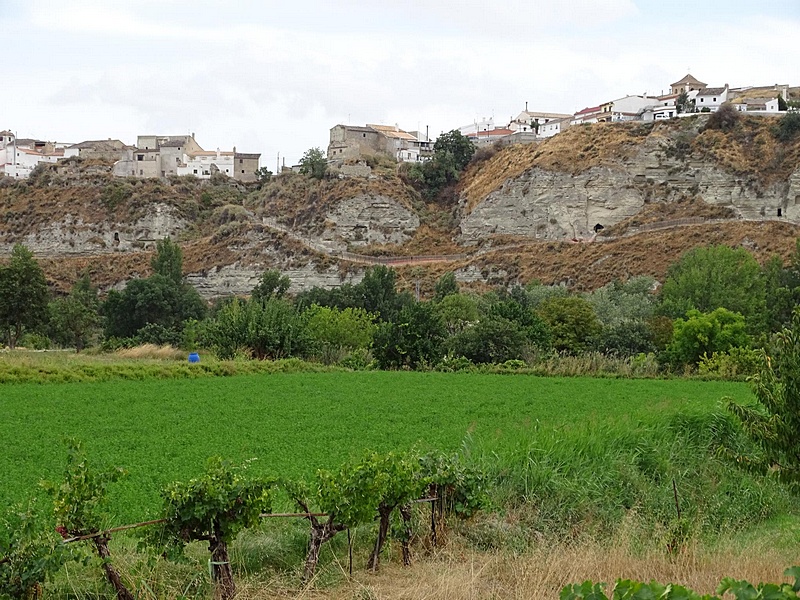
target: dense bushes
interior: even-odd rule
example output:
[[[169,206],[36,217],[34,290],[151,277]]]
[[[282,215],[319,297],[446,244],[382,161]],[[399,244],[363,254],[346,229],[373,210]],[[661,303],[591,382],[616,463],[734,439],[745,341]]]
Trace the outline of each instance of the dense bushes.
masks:
[[[702,363],[703,375],[743,377],[750,367],[731,363],[737,351],[768,346],[772,334],[787,324],[800,295],[800,246],[787,266],[776,256],[761,267],[745,249],[716,246],[694,248],[669,268],[661,290],[650,276],[612,282],[589,293],[577,293],[564,286],[548,286],[535,281],[526,286],[502,287],[479,294],[461,291],[454,273],[446,273],[435,283],[431,300],[415,300],[409,292],[398,289],[397,271],[383,265],[367,269],[361,282],[331,289],[311,288],[293,296],[289,292],[291,281],[274,268],[263,273],[249,298],[220,299],[210,311],[194,290],[183,281],[179,247],[164,239],[152,264],[155,273],[148,278],[132,280],[123,291],[111,291],[101,304],[87,277],[78,281],[69,296],[52,300],[44,322],[15,324],[14,332],[36,348],[71,345],[77,349],[99,341],[106,350],[143,344],[171,345],[189,350],[208,348],[224,359],[240,358],[275,359],[293,357],[352,368],[418,369],[437,368],[441,360],[444,371],[520,360],[536,372],[564,371],[552,362],[593,352],[616,358],[621,366],[630,357],[645,356],[651,365],[655,356],[665,371],[694,373]],[[598,363],[592,353],[585,364]],[[569,371],[582,361],[570,360]]]

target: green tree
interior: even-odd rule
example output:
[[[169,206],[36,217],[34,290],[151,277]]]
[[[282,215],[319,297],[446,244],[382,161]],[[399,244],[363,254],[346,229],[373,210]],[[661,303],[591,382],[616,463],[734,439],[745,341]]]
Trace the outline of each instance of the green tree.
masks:
[[[434,301],[439,302],[443,300],[447,296],[459,293],[459,287],[453,272],[447,272],[440,277],[436,282],[434,288]]]
[[[475,363],[502,363],[508,360],[521,359],[526,348],[529,344],[528,338],[518,323],[496,315],[487,315],[474,325],[464,329],[447,340],[446,346],[450,354],[464,357]]]
[[[278,298],[282,298],[288,290],[291,285],[291,281],[288,276],[282,275],[280,271],[276,269],[271,269],[264,272],[261,276],[258,283],[251,293],[251,298],[260,301],[267,300],[273,297]]]
[[[398,293],[396,286],[397,272],[393,269],[382,265],[378,265],[366,271],[361,282],[355,286],[353,291],[358,306],[373,314],[378,315],[382,321],[390,321],[396,319],[399,313],[404,306],[411,302],[410,296]]]
[[[49,292],[44,274],[31,252],[23,245],[17,244],[13,247],[9,263],[0,267],[0,330],[9,348],[14,349],[23,332],[27,329],[33,329],[44,326],[48,315],[47,309]]]
[[[241,530],[255,526],[259,521],[260,513],[271,510],[271,481],[244,476],[245,465],[238,467],[219,458],[212,458],[208,462],[205,472],[200,477],[184,482],[175,482],[166,487],[161,494],[163,502],[162,517],[166,521],[150,534],[150,540],[158,545],[182,554],[186,543],[193,541],[207,541],[210,554],[210,563],[217,597],[226,600],[234,597],[236,593],[227,545],[233,541]]]
[[[379,326],[375,334],[373,354],[381,368],[415,368],[425,365],[433,365],[441,359],[443,354],[443,345],[446,335],[444,324],[435,309],[434,305],[428,302],[414,302],[403,307],[395,322],[385,322]]]
[[[453,166],[457,172],[463,171],[469,163],[475,152],[475,147],[469,139],[457,130],[451,130],[450,132],[444,133],[439,136],[434,144],[434,158],[437,156],[451,158]]]
[[[314,147],[305,152],[299,162],[300,168],[300,173],[308,175],[315,179],[320,180],[324,178],[327,171],[327,161],[324,153],[319,147]]]
[[[744,456],[731,449],[739,463],[763,472],[773,472],[796,488],[800,485],[800,454],[798,450],[797,435],[800,430],[800,310],[795,310],[790,329],[785,329],[776,336],[774,350],[771,357],[764,354],[759,374],[751,379],[753,391],[758,404],[750,406],[737,403],[726,397],[727,408],[739,421],[743,430],[759,447],[761,454]]]
[[[247,350],[257,359],[277,359],[300,355],[306,351],[308,344],[307,334],[303,321],[294,306],[282,299],[272,298],[264,302],[242,300],[237,298],[226,304],[206,326],[205,343],[212,347],[220,358],[225,359],[233,358],[239,350]]]
[[[55,341],[65,346],[73,346],[78,353],[85,347],[93,333],[99,330],[100,321],[99,308],[100,304],[97,295],[97,290],[92,286],[88,275],[84,275],[76,282],[68,296],[52,300],[49,305],[51,334]]]
[[[588,347],[591,339],[600,331],[600,325],[590,303],[583,298],[576,296],[569,296],[562,298],[550,298],[542,302],[537,309],[537,313],[548,326],[550,330],[552,346],[555,350],[572,354],[578,354],[585,351]]]
[[[303,317],[310,344],[315,346],[325,356],[332,355],[336,350],[343,351],[351,351],[361,348],[368,348],[372,343],[375,328],[374,316],[363,309],[350,307],[343,309],[324,307],[314,305],[303,313]]]
[[[673,340],[666,349],[666,355],[674,365],[696,365],[704,355],[710,357],[716,352],[726,352],[735,347],[747,347],[750,343],[750,339],[747,333],[744,319],[741,314],[735,313],[723,308],[718,308],[709,313],[702,313],[696,310],[687,311],[686,319],[677,319],[674,324]]]
[[[166,238],[157,243],[157,252],[150,263],[155,273],[147,279],[135,279],[129,282],[122,292],[111,290],[101,308],[101,312],[106,318],[106,336],[129,338],[135,336],[148,325],[155,327],[161,337],[171,332],[179,336],[185,321],[203,319],[206,312],[206,304],[192,286],[183,282],[182,267],[182,251],[178,245]]]
[[[658,312],[674,319],[686,315],[688,310],[694,309],[704,313],[709,313],[720,307],[742,314],[751,332],[762,330],[766,309],[764,283],[759,265],[750,253],[743,248],[733,248],[723,245],[696,248],[687,252],[668,269],[667,276],[661,291]]]
[[[266,167],[261,167],[256,170],[254,174],[258,182],[262,184],[269,182],[273,175],[273,173]]]
[[[783,112],[788,110],[788,105],[782,94],[778,94],[777,98],[778,102],[778,110]]]
[[[439,136],[434,144],[434,151],[432,157],[427,161],[421,164],[413,165],[410,171],[411,178],[423,187],[425,195],[432,199],[436,198],[445,187],[458,181],[461,173],[469,163],[475,151],[474,145],[456,129]]]
[[[450,336],[452,336],[462,331],[479,320],[478,306],[474,296],[457,293],[455,294],[448,294],[435,304],[435,308],[439,316],[442,320]]]
[[[157,241],[156,253],[151,261],[151,266],[155,274],[160,274],[177,285],[181,284],[183,280],[182,265],[182,251],[179,245],[173,242],[167,237]]]

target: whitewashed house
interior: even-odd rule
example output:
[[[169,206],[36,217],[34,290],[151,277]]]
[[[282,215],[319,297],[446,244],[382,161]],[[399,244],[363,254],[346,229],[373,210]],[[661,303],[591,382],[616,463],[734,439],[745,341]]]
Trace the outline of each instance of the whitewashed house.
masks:
[[[729,93],[729,87],[726,83],[723,88],[708,88],[698,91],[695,101],[695,107],[697,112],[715,112],[724,103],[728,101]],[[708,109],[707,111],[703,109]]]
[[[210,179],[211,175],[217,172],[233,178],[235,171],[234,156],[234,152],[225,152],[218,149],[215,151],[196,151],[191,154],[184,154],[182,158],[182,162],[176,165],[176,174],[180,176],[189,175],[193,175],[201,179]]]

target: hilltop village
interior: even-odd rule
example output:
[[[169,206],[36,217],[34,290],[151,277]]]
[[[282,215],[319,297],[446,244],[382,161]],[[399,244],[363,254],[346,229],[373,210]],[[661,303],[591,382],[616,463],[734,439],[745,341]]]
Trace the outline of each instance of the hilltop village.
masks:
[[[634,121],[651,122],[716,111],[726,102],[738,111],[760,115],[776,115],[798,106],[792,92],[798,90],[787,85],[729,87],[727,83],[714,88],[688,74],[669,86],[669,93],[660,95],[628,95],[585,108],[572,114],[529,110],[528,105],[516,116],[505,122],[484,118],[456,128],[476,145],[535,143],[557,135],[571,127],[585,124]],[[134,146],[117,139],[96,140],[68,143],[19,137],[10,130],[0,131],[0,175],[25,180],[38,164],[56,162],[74,157],[105,160],[113,163],[113,175],[120,177],[153,178],[190,175],[205,180],[218,173],[243,182],[252,182],[258,178],[261,153],[232,150],[206,150],[196,141],[194,133],[183,135],[139,135]],[[369,154],[385,154],[400,162],[424,162],[432,156],[434,141],[427,131],[406,131],[397,126],[370,124],[359,126],[336,124],[330,131],[327,158],[329,166],[345,174],[356,175],[363,173],[362,157]],[[284,166],[279,170],[297,170],[298,166]]]

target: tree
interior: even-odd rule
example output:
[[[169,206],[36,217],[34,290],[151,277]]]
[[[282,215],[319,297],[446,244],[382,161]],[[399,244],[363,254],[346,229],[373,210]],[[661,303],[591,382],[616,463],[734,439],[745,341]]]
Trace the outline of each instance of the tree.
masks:
[[[777,95],[778,105],[778,110],[782,112],[788,110],[788,106],[786,100],[784,99],[782,94]]]
[[[375,334],[373,354],[381,368],[398,368],[403,367],[416,368],[425,364],[431,365],[439,361],[443,354],[443,345],[446,335],[445,327],[433,304],[426,302],[413,302],[402,309],[395,322],[386,322],[380,325]]]
[[[457,172],[461,172],[469,163],[475,151],[475,147],[469,139],[457,130],[451,130],[450,132],[444,133],[439,136],[434,144],[434,159],[437,155],[442,158],[446,156],[451,158],[453,166]]]
[[[291,280],[276,269],[271,269],[264,272],[260,277],[259,282],[251,292],[251,298],[255,300],[264,301],[273,297],[278,298],[282,298],[288,290],[291,284]]]
[[[398,293],[395,286],[397,277],[396,270],[382,265],[378,265],[366,271],[361,282],[354,287],[354,294],[357,298],[358,306],[371,313],[379,315],[380,319],[384,321],[394,320],[398,315],[401,309],[412,300],[408,295]]]
[[[447,348],[452,355],[465,357],[474,363],[502,363],[508,360],[521,359],[524,351],[530,342],[521,327],[515,322],[496,315],[490,315],[482,319],[474,325],[452,336],[447,342]]]
[[[50,321],[53,339],[66,346],[72,345],[78,353],[87,345],[91,335],[98,330],[100,322],[99,303],[97,296],[97,290],[91,286],[89,275],[85,275],[75,283],[68,297],[56,299],[49,303]]]
[[[472,324],[478,321],[479,317],[477,302],[473,296],[458,293],[446,295],[441,301],[435,303],[436,310],[443,322],[448,332],[451,336],[460,332]]]
[[[43,326],[47,318],[48,290],[46,279],[38,263],[31,252],[23,245],[17,243],[13,248],[8,265],[0,267],[0,330],[9,348],[14,349],[24,330]]]
[[[205,316],[206,304],[192,286],[183,282],[182,267],[182,251],[178,245],[165,238],[157,243],[157,252],[150,263],[155,273],[147,279],[135,279],[129,282],[122,292],[111,290],[101,308],[101,312],[106,318],[106,336],[133,337],[147,325],[153,324],[159,326],[168,332],[181,332],[184,322],[191,319],[200,320]]]
[[[746,331],[745,321],[741,314],[735,313],[723,308],[718,308],[710,313],[702,313],[696,310],[687,311],[686,319],[677,319],[674,324],[673,340],[666,349],[666,354],[673,364],[696,365],[704,355],[710,357],[716,352],[726,352],[735,347],[745,347],[749,345],[750,339]]]
[[[743,248],[733,248],[723,245],[694,248],[686,253],[668,269],[667,276],[661,291],[658,313],[673,318],[684,317],[689,309],[694,309],[704,313],[709,313],[720,307],[742,314],[751,333],[762,329],[766,306],[764,284],[760,267],[751,254]]]
[[[747,406],[738,404],[726,397],[728,410],[735,416],[750,439],[756,443],[762,453],[756,456],[745,456],[732,452],[741,464],[763,472],[774,472],[783,480],[796,487],[800,484],[800,455],[798,451],[797,434],[800,429],[800,310],[795,310],[790,329],[785,329],[776,336],[773,356],[764,355],[759,374],[751,379],[757,406]]]
[[[324,178],[327,170],[327,161],[324,153],[319,147],[314,147],[305,152],[299,162],[300,166],[300,173],[308,175],[315,179],[320,180]]]
[[[172,242],[168,237],[158,241],[157,242],[156,254],[151,261],[151,266],[155,274],[160,274],[177,285],[181,284],[183,280],[182,265],[182,251],[179,245]]]
[[[709,130],[715,130],[730,131],[736,126],[739,121],[741,116],[739,111],[729,102],[725,102],[714,112],[710,115],[704,129]]]
[[[272,298],[264,302],[243,300],[236,298],[219,310],[214,320],[209,323],[206,329],[206,343],[213,347],[217,355],[223,359],[232,359],[239,350],[247,350],[257,359],[278,359],[301,354],[306,350],[308,338],[303,322],[294,306],[283,299]]]
[[[434,301],[439,302],[449,295],[458,294],[459,290],[458,284],[456,280],[454,272],[447,272],[440,277],[436,282],[434,288]]]
[[[572,354],[578,354],[586,350],[590,341],[600,330],[600,325],[590,303],[583,298],[576,296],[569,296],[562,298],[555,297],[542,301],[537,310],[538,314],[550,328],[552,345],[555,350]]]
[[[258,182],[262,184],[269,182],[272,177],[273,173],[266,167],[259,167],[254,173],[255,176]]]
[[[678,114],[690,112],[695,112],[695,101],[689,99],[687,91],[683,91],[676,100],[676,111]]]
[[[457,181],[461,173],[469,163],[475,151],[474,145],[456,129],[439,136],[434,145],[434,151],[431,159],[421,164],[413,165],[410,172],[411,178],[423,186],[425,194],[431,199],[436,198],[445,187]]]
[[[303,317],[310,343],[316,346],[324,352],[338,349],[351,351],[360,348],[368,348],[372,343],[374,332],[376,328],[373,315],[360,308],[349,308],[341,309],[314,305],[304,312]]]

